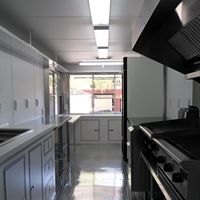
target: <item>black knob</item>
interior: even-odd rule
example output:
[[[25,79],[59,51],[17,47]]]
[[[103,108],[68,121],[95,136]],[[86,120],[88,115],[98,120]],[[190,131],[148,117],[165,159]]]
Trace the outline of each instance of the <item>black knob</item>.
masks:
[[[179,173],[173,173],[172,176],[172,181],[176,183],[180,183],[184,181],[184,177],[183,174]]]
[[[164,171],[168,172],[172,172],[173,170],[173,164],[171,163],[168,163],[164,164]]]
[[[164,164],[166,161],[166,157],[164,156],[158,156],[157,158],[157,162],[161,164]]]

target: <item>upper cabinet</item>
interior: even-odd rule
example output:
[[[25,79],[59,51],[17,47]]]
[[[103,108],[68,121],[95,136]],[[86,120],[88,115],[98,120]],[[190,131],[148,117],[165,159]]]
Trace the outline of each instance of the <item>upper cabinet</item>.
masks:
[[[12,76],[13,94],[14,124],[30,119],[34,117],[34,65],[31,63],[22,60],[16,57],[12,56]]]
[[[12,86],[11,77],[12,79],[11,70],[11,58],[9,54],[2,51],[0,51],[0,126],[4,124],[9,123],[12,121],[12,111],[11,107],[12,103]]]
[[[34,70],[34,86],[35,94],[34,92],[35,96],[34,98],[35,110],[35,116],[40,116],[44,114],[44,106],[45,108],[44,101],[44,93],[45,95],[44,86],[44,70],[43,66],[37,65],[35,65]]]

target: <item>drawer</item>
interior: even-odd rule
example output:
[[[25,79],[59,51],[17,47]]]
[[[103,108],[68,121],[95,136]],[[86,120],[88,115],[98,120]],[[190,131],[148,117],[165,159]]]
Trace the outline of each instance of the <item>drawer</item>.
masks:
[[[44,178],[47,179],[49,178],[47,177],[52,177],[53,176],[54,168],[54,160],[52,156],[51,158],[46,161],[44,165]]]
[[[49,200],[53,199],[53,197],[55,193],[55,183],[54,178],[51,178],[49,182],[47,184],[45,188],[45,200]]]
[[[53,148],[53,136],[52,136],[48,137],[48,138],[44,140],[44,145],[43,143],[44,147],[44,155],[47,155]]]

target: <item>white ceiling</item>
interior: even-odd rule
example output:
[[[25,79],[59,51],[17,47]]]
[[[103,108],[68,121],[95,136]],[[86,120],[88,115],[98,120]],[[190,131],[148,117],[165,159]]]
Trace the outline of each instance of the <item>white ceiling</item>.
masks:
[[[32,30],[32,34],[44,43],[48,44],[51,51],[55,52],[55,53],[59,59],[60,63],[76,63],[81,60],[96,59],[97,55],[97,50],[89,7],[88,0],[0,0],[0,7],[4,9],[4,11],[13,17],[22,26],[26,29]],[[144,0],[111,0],[110,32],[109,41],[109,56],[113,59],[121,59],[125,56],[135,56],[134,52],[131,51],[132,46],[131,38],[132,40],[132,28],[137,27],[135,23],[138,19],[142,19],[142,23],[147,19],[151,8],[143,10],[142,8]],[[151,0],[152,3],[158,0]]]

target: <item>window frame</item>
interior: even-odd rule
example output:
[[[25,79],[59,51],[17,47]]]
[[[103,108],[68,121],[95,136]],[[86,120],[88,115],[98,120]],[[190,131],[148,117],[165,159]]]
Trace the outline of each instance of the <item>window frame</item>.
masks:
[[[121,114],[122,112],[122,107],[119,112],[114,111],[112,112],[94,112],[94,87],[92,87],[92,112],[90,113],[71,113],[70,102],[70,77],[76,75],[85,75],[92,76],[92,84],[94,84],[94,76],[97,75],[112,75],[115,77],[115,81],[116,80],[116,76],[119,75],[121,76],[121,90],[124,90],[123,89],[122,85],[123,73],[121,72],[109,72],[105,73],[99,72],[101,73],[96,72],[98,73],[91,72],[91,73],[84,72],[82,73],[70,73],[69,76],[69,113],[73,115],[79,114],[82,115],[82,114],[86,115],[99,114],[101,115],[106,114]],[[116,92],[114,92],[114,108],[116,105]],[[114,83],[114,91],[116,91],[116,81]],[[122,95],[123,93],[123,91],[122,91]]]

